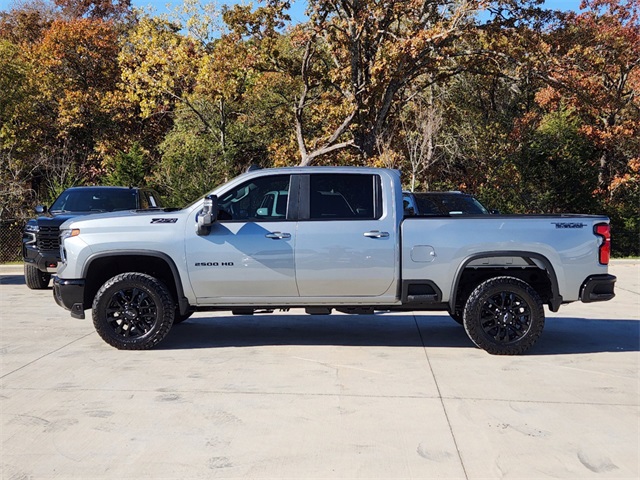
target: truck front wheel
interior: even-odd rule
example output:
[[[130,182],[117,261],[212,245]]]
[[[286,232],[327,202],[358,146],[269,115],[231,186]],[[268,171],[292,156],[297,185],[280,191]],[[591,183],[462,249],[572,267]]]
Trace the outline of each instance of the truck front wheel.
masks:
[[[489,353],[499,355],[512,355],[521,354],[533,346],[542,332],[545,321],[543,303],[537,292],[527,283],[515,277],[495,277],[481,283],[471,294],[465,305],[463,322],[466,332],[475,345],[485,350]]]
[[[98,291],[93,302],[93,322],[97,332],[105,342],[118,349],[137,350],[150,349],[164,339],[173,324],[175,312],[175,304],[168,289],[161,281],[148,275],[139,273],[125,273],[116,276],[107,281]]]
[[[51,275],[50,273],[41,271],[36,267],[32,265],[25,263],[24,266],[24,274],[26,286],[30,289],[46,289],[48,286],[50,281]]]

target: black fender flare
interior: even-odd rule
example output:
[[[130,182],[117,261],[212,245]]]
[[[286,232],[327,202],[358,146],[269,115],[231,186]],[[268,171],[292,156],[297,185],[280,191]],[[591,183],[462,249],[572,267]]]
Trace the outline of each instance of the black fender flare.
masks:
[[[85,262],[82,271],[82,277],[86,279],[89,271],[93,262],[107,258],[114,257],[134,256],[139,257],[143,256],[157,258],[165,262],[168,266],[172,275],[177,298],[176,299],[180,314],[186,314],[189,310],[190,306],[188,300],[185,296],[180,274],[174,260],[168,254],[159,251],[139,249],[128,249],[109,252],[100,252],[90,255]]]
[[[538,261],[542,264],[550,279],[552,296],[549,301],[549,307],[552,312],[558,312],[560,305],[564,302],[560,294],[558,280],[555,270],[551,262],[543,255],[535,252],[506,250],[508,251],[498,251],[484,252],[467,256],[459,265],[456,271],[449,300],[449,305],[452,310],[455,308],[457,294],[460,281],[464,271],[471,262],[484,258],[499,257],[519,257],[527,259],[534,259]]]

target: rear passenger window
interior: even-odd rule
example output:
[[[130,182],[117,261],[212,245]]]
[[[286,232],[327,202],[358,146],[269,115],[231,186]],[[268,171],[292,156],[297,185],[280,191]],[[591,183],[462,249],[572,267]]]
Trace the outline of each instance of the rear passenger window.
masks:
[[[311,174],[310,179],[310,219],[317,220],[378,219],[381,215],[381,205],[379,205],[379,181],[377,175],[349,174]]]

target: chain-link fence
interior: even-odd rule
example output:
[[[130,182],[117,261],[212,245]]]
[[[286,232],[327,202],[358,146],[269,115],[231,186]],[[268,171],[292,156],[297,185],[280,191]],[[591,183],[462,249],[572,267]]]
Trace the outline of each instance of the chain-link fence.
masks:
[[[25,225],[25,221],[21,219],[16,220],[4,220],[0,221],[0,263],[19,261],[22,259],[21,251],[22,237],[22,233]]]

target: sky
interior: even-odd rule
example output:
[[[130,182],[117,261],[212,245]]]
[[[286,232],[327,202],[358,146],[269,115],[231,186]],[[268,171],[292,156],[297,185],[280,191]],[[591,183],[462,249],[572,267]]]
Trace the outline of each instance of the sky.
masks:
[[[162,13],[167,11],[167,5],[178,5],[182,3],[178,0],[132,0],[133,5],[137,7],[152,7],[155,12]],[[546,0],[545,4],[549,8],[557,10],[578,10],[581,0]],[[306,4],[306,0],[292,0],[293,5],[291,15],[294,21],[300,21],[304,19],[304,12]],[[0,0],[0,11],[4,11],[9,10],[16,0]],[[241,3],[241,1],[227,0],[218,0],[218,4],[226,4]],[[258,2],[254,1],[254,4]]]

